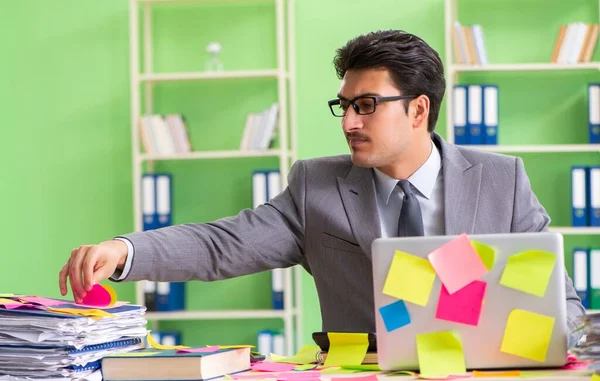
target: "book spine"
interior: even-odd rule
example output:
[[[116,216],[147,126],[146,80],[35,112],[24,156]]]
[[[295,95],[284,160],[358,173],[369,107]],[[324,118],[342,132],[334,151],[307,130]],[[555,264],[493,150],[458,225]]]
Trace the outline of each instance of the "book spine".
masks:
[[[67,352],[69,355],[78,354],[96,351],[113,348],[118,348],[127,346],[136,345],[141,343],[141,338],[135,338],[131,339],[123,340],[105,343],[86,346],[80,349],[72,349]]]

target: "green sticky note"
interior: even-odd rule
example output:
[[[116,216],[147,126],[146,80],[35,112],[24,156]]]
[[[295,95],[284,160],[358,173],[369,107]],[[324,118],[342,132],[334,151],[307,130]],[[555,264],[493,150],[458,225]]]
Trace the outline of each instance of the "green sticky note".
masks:
[[[420,371],[420,375],[424,377],[446,377],[452,375],[462,375],[466,373],[466,368],[464,355],[461,341],[455,333],[451,331],[435,332],[422,334],[418,334],[416,338],[418,359]]]
[[[548,283],[556,262],[556,254],[539,250],[531,250],[520,253],[511,256],[508,260],[500,280],[500,284],[527,293],[540,297],[544,296]]]
[[[426,306],[434,283],[436,273],[429,261],[401,251],[396,250],[382,292],[387,295],[422,306]]]
[[[366,355],[369,343],[368,342],[368,333],[352,333],[328,332],[328,336],[330,344],[329,350],[324,365],[327,366],[354,365],[360,365]]]
[[[520,309],[515,309],[509,314],[501,346],[501,351],[509,354],[541,362],[545,361],[546,356],[552,334],[555,318]]]
[[[13,293],[0,293],[0,298],[8,298],[15,297],[15,294]]]
[[[298,364],[303,365],[312,363],[317,361],[317,354],[320,350],[319,345],[305,345],[293,356],[287,357],[275,356],[271,353],[271,361],[275,362],[284,363]]]
[[[362,365],[343,365],[342,364],[341,369],[357,371],[381,371],[381,368],[376,364],[364,364]]]
[[[484,265],[488,270],[488,271],[493,269],[495,262],[495,250],[491,247],[487,245],[477,241],[471,240],[471,244],[479,256]]]

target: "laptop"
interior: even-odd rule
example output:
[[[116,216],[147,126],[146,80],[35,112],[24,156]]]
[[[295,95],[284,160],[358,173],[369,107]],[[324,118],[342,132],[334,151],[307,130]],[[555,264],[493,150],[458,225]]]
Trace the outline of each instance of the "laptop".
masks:
[[[495,265],[479,279],[487,284],[479,321],[477,326],[436,319],[436,312],[442,284],[437,274],[426,306],[405,302],[411,323],[388,332],[379,309],[399,300],[382,292],[396,249],[424,259],[427,255],[458,236],[440,236],[376,239],[372,244],[372,253],[378,360],[381,370],[419,370],[416,339],[419,334],[452,330],[461,341],[467,369],[511,369],[558,367],[567,363],[568,329],[566,315],[565,275],[562,234],[547,232],[480,235],[467,235],[468,239],[478,241],[495,249]],[[515,309],[521,309],[555,318],[545,359],[541,362],[500,351],[508,316]],[[544,296],[540,297],[501,285],[499,282],[509,256],[529,250],[541,250],[556,254],[556,260]]]

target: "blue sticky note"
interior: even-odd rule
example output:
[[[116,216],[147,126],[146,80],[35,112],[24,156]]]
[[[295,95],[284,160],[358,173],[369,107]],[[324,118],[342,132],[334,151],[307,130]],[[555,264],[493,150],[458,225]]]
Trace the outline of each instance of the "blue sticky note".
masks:
[[[405,304],[403,300],[400,300],[382,307],[379,310],[387,330],[389,332],[402,327],[406,325],[410,324],[411,320]]]

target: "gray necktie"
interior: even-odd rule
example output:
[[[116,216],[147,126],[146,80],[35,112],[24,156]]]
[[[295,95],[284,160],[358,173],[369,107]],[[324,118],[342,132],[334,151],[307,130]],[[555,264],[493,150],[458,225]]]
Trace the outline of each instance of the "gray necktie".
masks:
[[[402,189],[404,196],[398,223],[398,237],[424,236],[424,230],[420,205],[416,196],[412,191],[410,182],[407,180],[400,180],[397,185]]]

